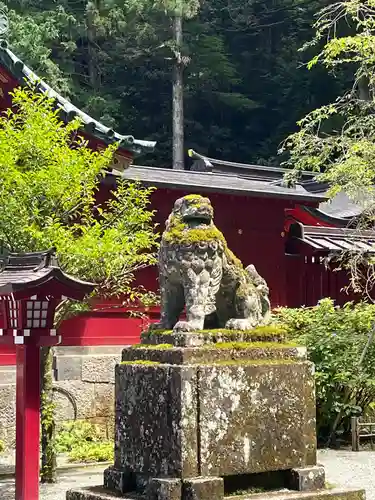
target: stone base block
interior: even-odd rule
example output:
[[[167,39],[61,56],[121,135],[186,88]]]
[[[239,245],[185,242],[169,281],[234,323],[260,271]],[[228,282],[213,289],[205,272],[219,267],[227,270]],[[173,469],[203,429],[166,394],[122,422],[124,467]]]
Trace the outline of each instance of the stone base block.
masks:
[[[120,497],[123,500],[135,500],[136,497],[132,496],[134,495],[125,496],[110,492],[101,486],[96,487],[92,487],[79,489],[75,490],[71,490],[67,491],[66,496],[66,500],[119,500]]]
[[[272,500],[365,500],[365,494],[364,490],[345,489],[336,488],[334,489],[325,489],[314,491],[309,491],[301,492],[284,490],[280,493],[272,492]],[[77,490],[71,490],[67,492],[66,500],[117,500],[120,498],[123,500],[154,500],[159,498],[148,495],[139,496],[132,494],[128,494],[120,496],[117,494],[109,492],[102,487],[90,487]],[[205,485],[203,478],[191,480],[194,485],[190,491],[204,491],[204,485],[207,486],[207,492],[210,490],[208,484]],[[224,497],[228,500],[254,500],[254,494],[246,494],[236,495],[238,496]],[[209,500],[222,500],[224,496],[218,496],[213,488],[211,497],[191,497],[197,499],[203,498]],[[270,492],[263,494],[255,494],[256,500],[270,500]],[[201,481],[199,488],[197,481]],[[221,490],[217,493],[221,495]],[[183,496],[181,500],[186,500]]]
[[[324,467],[320,466],[315,466],[311,467],[291,469],[290,473],[290,477],[289,486],[292,490],[305,491],[310,491],[322,489],[325,487],[325,472]]]
[[[181,500],[224,500],[224,482],[222,478],[210,477],[199,477],[201,478],[196,478],[183,481],[182,494]]]
[[[153,500],[181,500],[182,485],[181,480],[175,479],[150,479],[146,494],[146,498],[149,498]]]
[[[360,490],[336,488],[330,490],[326,489],[315,491],[305,492],[287,491],[283,490],[282,492],[278,493],[273,492],[271,496],[269,492],[264,494],[249,494],[227,497],[227,500],[256,500],[270,500],[271,497],[274,500],[365,500],[365,490]]]
[[[104,486],[109,490],[120,493],[124,493],[130,489],[130,479],[129,475],[124,472],[114,468],[115,467],[108,467],[104,472]]]

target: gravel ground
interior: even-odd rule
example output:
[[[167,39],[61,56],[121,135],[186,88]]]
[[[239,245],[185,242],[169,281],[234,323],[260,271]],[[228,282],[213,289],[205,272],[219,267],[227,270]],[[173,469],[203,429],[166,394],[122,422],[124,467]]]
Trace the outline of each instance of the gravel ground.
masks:
[[[53,485],[41,485],[40,492],[40,500],[65,500],[67,490],[77,487],[99,485],[103,483],[103,467],[96,466],[94,467],[84,468],[73,471],[69,471],[59,474],[58,483]],[[0,500],[14,500],[15,496],[14,489],[14,479],[0,479]],[[29,499],[33,500],[37,499]]]
[[[344,486],[354,488],[365,488],[367,500],[375,500],[375,451],[363,451],[356,453],[350,451],[320,450],[318,454],[318,461],[325,466],[327,481],[336,486]],[[41,485],[40,500],[65,500],[65,494],[68,489],[79,487],[97,485],[101,485],[103,480],[103,471],[104,467],[97,466],[95,467],[84,468],[73,471],[66,471],[59,474],[59,480],[57,485]],[[0,500],[14,500],[14,483],[13,479],[0,479]]]
[[[336,486],[342,486],[365,489],[367,500],[375,500],[375,451],[365,451],[355,452],[344,450],[319,450],[318,455],[318,462],[325,466],[326,472],[326,478],[328,482]]]

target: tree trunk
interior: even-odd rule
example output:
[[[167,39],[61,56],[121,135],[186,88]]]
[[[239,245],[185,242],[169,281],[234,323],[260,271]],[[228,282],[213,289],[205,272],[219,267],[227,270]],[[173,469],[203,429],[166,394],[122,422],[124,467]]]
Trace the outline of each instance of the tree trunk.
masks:
[[[358,81],[358,90],[359,98],[362,100],[369,101],[371,100],[371,96],[368,78],[366,76],[362,76]]]
[[[100,80],[98,64],[98,58],[96,44],[96,37],[95,16],[98,10],[99,6],[98,2],[89,1],[86,7],[86,24],[87,30],[88,52],[88,57],[87,61],[88,67],[88,71],[90,84],[93,90],[98,90],[100,86]]]
[[[43,347],[41,358],[41,449],[42,453],[41,464],[41,483],[56,483],[56,468],[57,470],[55,443],[55,421],[54,417],[53,388],[53,377],[52,370],[54,351],[52,347]]]
[[[184,67],[182,57],[182,40],[183,36],[182,29],[182,17],[180,14],[176,14],[173,18],[173,32],[175,44],[175,48],[176,56],[173,71],[173,169],[184,170],[184,114],[183,91],[183,71]]]

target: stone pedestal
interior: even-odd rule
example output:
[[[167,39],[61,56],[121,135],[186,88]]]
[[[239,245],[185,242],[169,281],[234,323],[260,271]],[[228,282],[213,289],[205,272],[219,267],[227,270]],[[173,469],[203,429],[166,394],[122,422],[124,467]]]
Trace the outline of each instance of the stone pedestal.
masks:
[[[315,404],[313,365],[306,360],[306,349],[285,343],[280,335],[266,342],[259,341],[259,333],[248,332],[209,332],[193,334],[155,334],[145,335],[140,346],[126,348],[123,352],[122,363],[116,367],[115,465],[105,471],[103,488],[67,492],[67,500],[82,500],[138,497],[147,500],[222,500],[227,497],[246,500],[251,492],[269,490],[286,490],[308,492],[318,496],[334,495],[333,490],[325,490],[324,469],[316,465]],[[362,498],[362,492],[347,492],[348,498],[359,494],[354,500]]]

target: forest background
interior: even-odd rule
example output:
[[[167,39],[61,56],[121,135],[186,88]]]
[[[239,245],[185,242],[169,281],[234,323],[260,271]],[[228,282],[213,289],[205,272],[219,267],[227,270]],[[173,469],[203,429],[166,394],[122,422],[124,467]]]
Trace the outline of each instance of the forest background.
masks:
[[[192,148],[209,156],[235,161],[277,166],[283,159],[276,154],[281,141],[296,130],[296,122],[308,112],[335,99],[352,80],[352,75],[334,78],[321,67],[309,72],[304,66],[314,53],[299,50],[313,35],[314,15],[329,2],[325,0],[204,0],[193,7],[183,22],[183,41],[185,121],[185,151]],[[0,5],[8,13],[10,28],[7,36],[13,51],[54,88],[95,118],[121,133],[158,141],[156,152],[141,159],[143,164],[171,167],[172,131],[172,71],[175,60],[172,19],[160,1],[143,0],[10,0]]]

